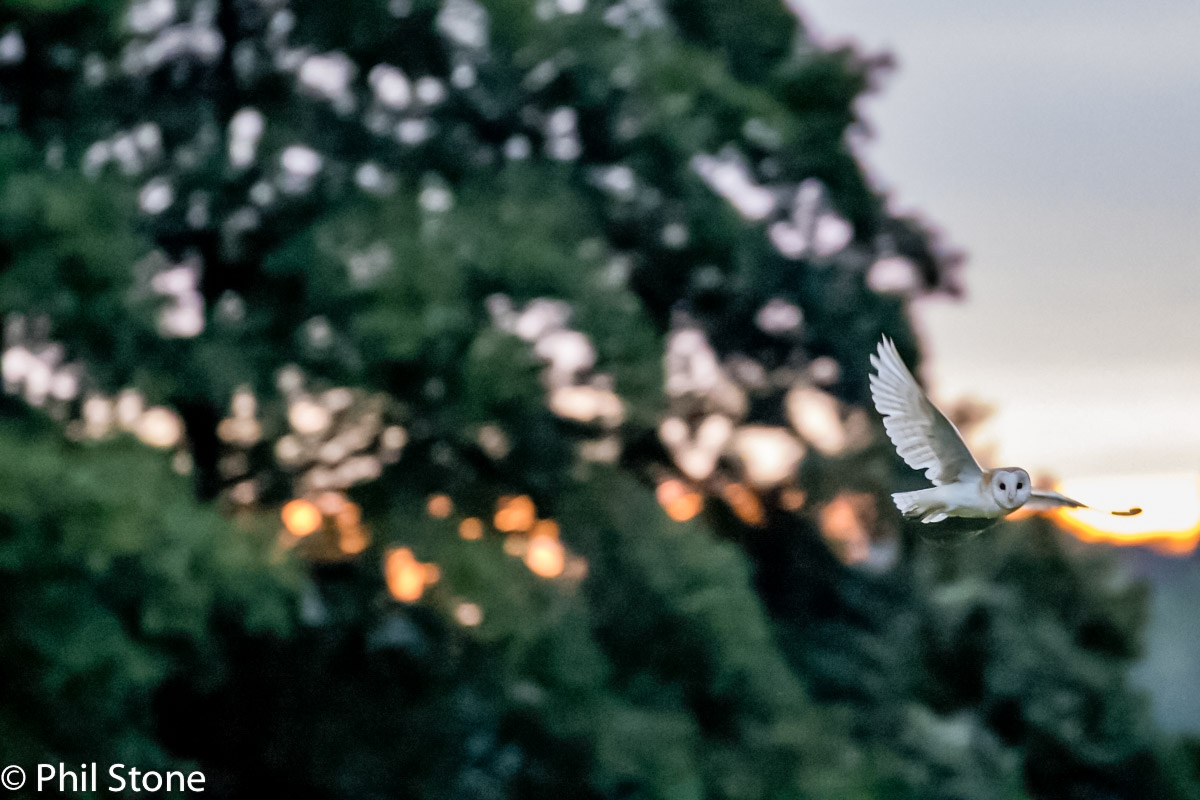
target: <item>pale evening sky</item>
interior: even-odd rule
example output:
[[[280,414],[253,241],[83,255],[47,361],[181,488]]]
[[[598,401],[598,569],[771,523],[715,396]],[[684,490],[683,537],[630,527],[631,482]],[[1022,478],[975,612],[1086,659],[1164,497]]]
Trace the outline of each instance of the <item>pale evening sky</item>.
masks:
[[[944,401],[968,394],[996,407],[996,416],[979,438],[996,443],[1000,461],[1067,476],[1200,471],[1200,46],[1200,4],[1192,0],[1092,0],[1088,2],[1005,0],[988,4],[966,4],[952,0],[804,0],[804,20],[825,41],[855,40],[869,52],[890,51],[899,66],[863,109],[876,134],[863,153],[878,185],[890,190],[899,209],[920,211],[966,253],[966,301],[922,300],[917,311],[934,396]]]

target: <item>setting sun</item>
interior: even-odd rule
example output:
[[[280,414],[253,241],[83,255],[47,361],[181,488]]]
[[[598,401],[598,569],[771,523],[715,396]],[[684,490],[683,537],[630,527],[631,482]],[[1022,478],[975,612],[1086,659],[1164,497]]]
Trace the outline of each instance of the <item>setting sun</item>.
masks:
[[[1145,545],[1173,554],[1183,555],[1192,552],[1200,541],[1200,476],[1187,473],[1102,477],[1065,481],[1057,489],[1082,501],[1113,508],[1140,506],[1144,513],[1131,517],[1116,517],[1094,509],[1059,509],[1052,514],[1060,524],[1083,541],[1099,541],[1122,545]]]

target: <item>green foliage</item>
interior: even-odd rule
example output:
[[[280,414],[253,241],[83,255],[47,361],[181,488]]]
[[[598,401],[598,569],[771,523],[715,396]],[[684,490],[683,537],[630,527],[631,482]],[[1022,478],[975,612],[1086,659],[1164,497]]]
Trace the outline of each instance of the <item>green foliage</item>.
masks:
[[[970,549],[927,553],[920,562],[922,582],[928,581],[930,602],[922,623],[932,646],[927,651],[929,683],[923,693],[940,713],[952,715],[973,708],[998,738],[1023,750],[1026,779],[1032,792],[1051,794],[1068,773],[1091,793],[1124,796],[1139,792],[1158,797],[1184,797],[1183,786],[1163,776],[1155,754],[1158,745],[1145,701],[1130,688],[1126,671],[1140,652],[1140,634],[1148,608],[1145,587],[1122,577],[1108,559],[1075,546],[1077,553],[1043,520],[1014,523]]]
[[[598,637],[612,655],[615,683],[641,713],[643,726],[650,710],[691,723],[688,786],[697,787],[692,795],[735,798],[832,796],[868,797],[879,779],[864,753],[849,741],[846,729],[833,714],[810,704],[800,682],[774,646],[772,629],[752,588],[744,560],[734,546],[714,540],[702,525],[674,525],[646,492],[615,476],[605,476],[564,509],[563,520],[575,543],[589,556],[594,578],[586,584]],[[593,513],[604,497],[625,498],[609,519]],[[633,752],[607,756],[623,761],[649,745],[639,737],[625,742]]]
[[[156,694],[168,681],[218,685],[229,678],[221,672],[221,651],[233,637],[284,637],[292,630],[293,600],[300,576],[285,564],[272,563],[262,531],[240,530],[191,498],[190,486],[167,470],[163,457],[129,442],[100,446],[69,446],[43,424],[0,416],[0,447],[6,455],[0,467],[0,580],[6,586],[0,606],[0,663],[6,676],[0,713],[0,747],[15,763],[109,761],[153,767],[171,763],[158,740],[154,710]]]

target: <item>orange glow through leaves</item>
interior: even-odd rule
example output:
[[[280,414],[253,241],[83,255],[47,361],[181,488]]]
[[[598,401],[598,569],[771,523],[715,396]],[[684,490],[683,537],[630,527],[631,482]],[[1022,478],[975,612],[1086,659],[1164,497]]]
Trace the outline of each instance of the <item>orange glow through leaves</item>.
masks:
[[[557,537],[545,534],[539,534],[530,538],[524,556],[525,565],[535,574],[545,578],[555,578],[563,572],[565,560],[565,553],[563,545],[558,541]]]
[[[458,528],[460,537],[465,540],[480,540],[483,536],[484,530],[482,521],[475,517],[468,517],[461,521]]]
[[[335,518],[339,535],[339,546],[342,551],[350,555],[356,555],[366,549],[370,541],[368,533],[361,524],[361,510],[357,504],[347,501],[342,505]]]
[[[656,499],[671,519],[681,522],[689,520],[698,515],[703,508],[703,498],[700,493],[694,490],[681,480],[674,478],[661,481],[656,488]]]
[[[429,497],[427,505],[427,509],[430,516],[440,519],[448,518],[453,511],[453,504],[449,496],[445,494],[434,494]]]
[[[362,552],[369,544],[369,539],[364,529],[360,527],[356,526],[352,528],[343,528],[339,527],[339,546],[342,551],[349,555],[356,555]]]
[[[727,483],[722,490],[723,496],[735,514],[745,523],[757,526],[763,524],[765,518],[762,503],[754,492],[742,484],[738,483]]]
[[[874,499],[871,495],[842,492],[820,509],[819,526],[822,534],[834,552],[844,563],[857,563],[866,560],[869,554],[869,529],[874,519]]]
[[[356,503],[350,502],[346,502],[336,514],[336,522],[340,528],[357,527],[361,522],[361,509]]]
[[[322,514],[313,502],[303,499],[295,499],[284,505],[281,511],[281,518],[286,529],[293,535],[299,537],[307,536],[319,529],[322,523]]]
[[[494,525],[499,531],[510,532],[527,531],[533,526],[536,520],[536,506],[530,497],[526,495],[521,495],[516,497],[505,497],[500,499],[494,520]]]
[[[802,490],[794,488],[788,488],[781,492],[779,498],[779,503],[780,507],[787,511],[798,511],[802,509],[807,501],[807,494]]]
[[[411,549],[402,546],[389,551],[385,557],[384,570],[389,593],[397,600],[409,603],[416,602],[423,595],[426,585],[436,582],[440,575],[440,571],[435,565],[423,564],[416,559]]]

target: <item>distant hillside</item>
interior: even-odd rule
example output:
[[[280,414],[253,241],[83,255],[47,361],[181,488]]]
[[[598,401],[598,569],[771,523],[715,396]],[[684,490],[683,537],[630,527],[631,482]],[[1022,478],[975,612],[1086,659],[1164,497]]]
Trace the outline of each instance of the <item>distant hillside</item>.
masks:
[[[1200,684],[1200,558],[1196,555],[1184,558],[1160,555],[1144,547],[1117,548],[1119,557],[1132,573],[1147,580],[1153,585],[1151,618],[1146,631],[1146,656],[1133,672],[1134,680],[1152,693],[1155,716],[1163,728],[1173,732],[1200,733],[1200,694],[1195,690]]]

